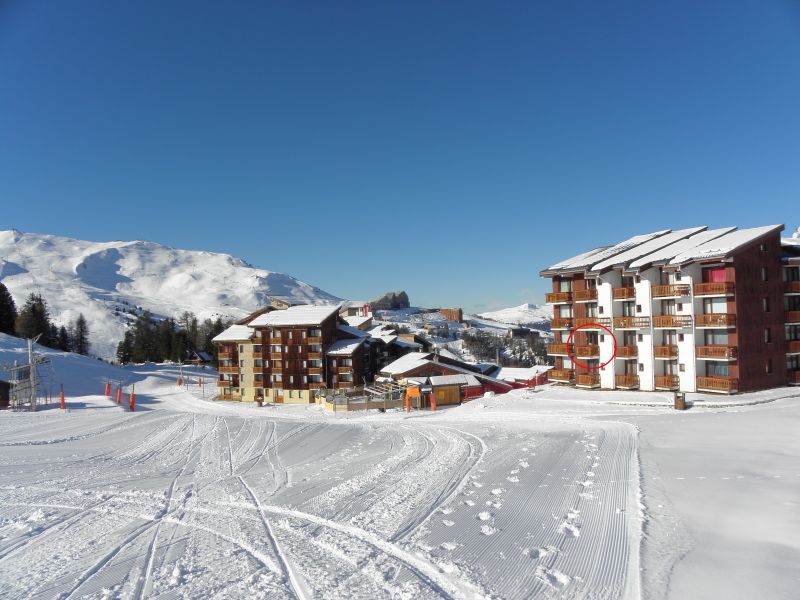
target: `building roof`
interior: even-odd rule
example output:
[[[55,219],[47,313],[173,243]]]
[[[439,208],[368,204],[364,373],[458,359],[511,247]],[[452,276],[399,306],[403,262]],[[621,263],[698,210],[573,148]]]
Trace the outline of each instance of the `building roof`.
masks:
[[[339,305],[304,305],[292,306],[284,310],[273,311],[256,317],[250,324],[251,327],[285,326],[302,325],[319,325],[332,315],[338,313]]]
[[[232,325],[212,339],[213,342],[219,342],[242,341],[250,340],[253,334],[253,330],[249,326],[243,325]]]
[[[727,227],[711,230],[705,230],[686,238],[680,240],[658,250],[640,257],[630,263],[626,270],[633,271],[637,271],[653,265],[666,264],[674,257],[692,248],[694,248],[718,237],[736,230],[736,227]]]
[[[360,338],[356,339],[344,339],[338,340],[331,344],[326,353],[328,356],[348,356],[353,354],[364,342],[366,338]]]
[[[678,254],[670,261],[669,265],[679,265],[701,259],[724,258],[732,254],[739,249],[770,233],[776,233],[784,229],[783,225],[771,225],[760,227],[736,230]]]
[[[366,338],[371,336],[367,331],[362,330],[346,325],[341,324],[337,324],[337,330],[352,336],[359,338]]]
[[[406,340],[398,336],[391,342],[399,347],[411,349],[420,349],[423,347],[421,343]]]
[[[353,316],[343,315],[343,319],[351,326],[357,328],[369,322],[373,319],[372,315],[364,316]]]
[[[411,352],[400,357],[391,363],[383,367],[380,372],[391,375],[400,374],[410,371],[420,366],[424,365],[431,356],[431,353],[421,352]]]
[[[593,265],[588,271],[595,273],[600,273],[616,267],[625,267],[631,261],[668,246],[674,243],[706,229],[704,226],[674,231],[653,238],[645,242],[629,248],[629,249],[609,257]]]
[[[432,386],[457,385],[477,386],[481,385],[479,380],[473,375],[461,374],[456,375],[430,376],[429,381]]]
[[[492,372],[492,377],[502,380],[527,381],[532,379],[541,374],[553,368],[552,366],[544,365],[534,365],[536,366],[526,368],[516,367],[502,367],[493,373]]]
[[[647,234],[637,235],[617,244],[610,246],[601,247],[560,262],[553,265],[541,272],[543,274],[555,274],[566,272],[584,271],[593,265],[601,262],[611,257],[622,253],[651,240],[666,234],[671,230],[664,230]]]

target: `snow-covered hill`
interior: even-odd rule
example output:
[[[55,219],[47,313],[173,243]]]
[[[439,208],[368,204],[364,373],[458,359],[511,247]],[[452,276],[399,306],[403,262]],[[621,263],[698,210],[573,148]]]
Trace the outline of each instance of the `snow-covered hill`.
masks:
[[[256,268],[237,258],[226,254],[175,249],[147,241],[92,242],[57,236],[8,230],[0,232],[0,278],[20,306],[31,292],[41,293],[48,303],[53,320],[59,325],[71,322],[82,312],[90,327],[92,352],[105,358],[112,358],[128,322],[135,316],[129,312],[138,306],[162,317],[178,317],[183,311],[191,311],[201,318],[238,318],[268,303],[268,296],[287,296],[302,302],[319,303],[336,302],[339,298],[288,275]]]
[[[506,324],[532,326],[537,328],[548,323],[553,314],[552,307],[526,303],[519,306],[503,309],[496,311],[480,313],[478,316],[482,318],[491,320]]]

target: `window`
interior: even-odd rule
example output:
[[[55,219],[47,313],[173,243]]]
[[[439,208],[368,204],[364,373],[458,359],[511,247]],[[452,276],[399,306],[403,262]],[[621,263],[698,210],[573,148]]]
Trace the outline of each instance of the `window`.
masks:
[[[262,346],[260,345],[254,345],[253,348],[254,353],[259,354],[262,352]]]
[[[255,359],[254,362],[254,366],[258,368],[264,367],[263,366],[263,360],[261,359]]]
[[[729,367],[728,362],[706,361],[706,376],[720,376],[727,377],[729,374]]]
[[[765,362],[765,372],[768,373],[772,373],[772,360],[771,358],[767,358]]]
[[[605,341],[605,337],[604,335],[600,335],[599,338],[600,342],[604,342]]]
[[[282,349],[283,348],[279,345],[271,345],[270,347],[270,351],[276,353],[280,353]]]
[[[239,354],[244,353],[244,345],[240,345],[239,348]]]
[[[644,363],[638,363],[638,368],[639,372],[643,372],[644,370]]]
[[[275,338],[280,338],[281,336],[280,330],[272,330],[270,333],[270,337]]]
[[[323,350],[321,344],[310,344],[309,347],[309,352],[315,353],[319,353]]]
[[[307,362],[308,361],[304,360],[302,362],[302,368],[305,369],[307,368]]]
[[[587,279],[586,282],[586,288],[589,289],[596,289],[597,281],[594,279]]]
[[[679,363],[679,371],[681,372],[685,372],[685,364],[681,363],[680,365]]]
[[[638,304],[636,306],[636,312],[638,313],[642,312],[642,306]]]
[[[635,315],[635,303],[631,301],[626,301],[622,303],[623,315],[627,317]]]
[[[662,315],[675,315],[677,307],[675,300],[662,300]]]
[[[303,384],[307,384],[308,382],[308,378],[305,374],[303,377]]]
[[[684,340],[684,335],[683,333],[679,333],[678,336],[678,340],[679,342],[683,342]]]
[[[274,360],[273,363],[273,368],[278,368],[278,369],[282,367],[282,361],[278,360]]]
[[[761,244],[760,245],[760,249],[762,252],[766,252],[768,250],[767,245],[768,244],[763,243]]]
[[[272,377],[272,381],[275,382],[282,382],[282,375],[280,374],[273,374]]]
[[[703,312],[706,314],[723,314],[727,313],[727,300],[724,298],[704,298],[703,303]]]
[[[642,342],[643,340],[643,334],[638,334],[637,338],[639,342]]]
[[[257,382],[261,382],[263,378],[263,375],[260,373],[256,373],[254,376],[255,381]]]
[[[294,376],[289,376],[289,384],[293,384],[294,382]]]
[[[587,303],[586,306],[586,316],[589,317],[596,317],[597,315],[597,310],[598,308],[597,303]]]
[[[683,310],[683,303],[677,303],[676,306],[676,311],[678,312],[682,312]]]
[[[289,330],[288,333],[288,339],[293,339],[293,331]]]
[[[239,367],[242,368],[244,367],[244,360],[242,359],[240,359],[239,363]]]
[[[301,337],[302,339],[306,339],[307,337],[307,333],[305,330],[301,332]]]
[[[558,292],[572,292],[572,281],[567,279],[562,279],[557,282],[558,286]]]
[[[311,337],[320,337],[322,336],[322,332],[321,329],[312,329],[311,332]]]
[[[284,352],[287,353],[289,352],[289,347],[290,346],[286,345],[284,347]]]
[[[771,329],[769,328],[765,328],[764,331],[764,342],[767,343],[771,343]]]
[[[341,366],[347,367],[351,367],[352,365],[352,359],[348,358],[346,358],[341,360]],[[587,334],[590,336],[593,334]]]
[[[768,268],[766,267],[761,267],[761,277],[762,281],[768,281]]]
[[[770,312],[770,309],[769,298],[767,297],[763,298],[762,299],[762,304],[763,312]]]
[[[604,312],[604,308],[603,306],[599,306],[598,308],[599,314],[603,314]]]

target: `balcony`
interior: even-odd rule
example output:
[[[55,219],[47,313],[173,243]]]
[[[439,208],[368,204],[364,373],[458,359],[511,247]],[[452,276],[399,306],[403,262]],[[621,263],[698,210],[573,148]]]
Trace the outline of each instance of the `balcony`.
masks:
[[[349,374],[353,373],[353,367],[351,366],[343,366],[337,368],[337,372],[340,374]]]
[[[279,360],[283,358],[283,356],[282,352],[270,352],[269,355],[270,359],[277,359]]]
[[[730,296],[734,295],[735,284],[732,282],[718,282],[714,283],[694,283],[694,294],[696,297],[717,296]]]
[[[321,382],[312,382],[307,385],[310,390],[315,389],[325,389],[325,384]]]
[[[793,340],[787,341],[786,354],[800,354],[800,340]]]
[[[313,360],[320,360],[323,358],[321,352],[309,352],[308,355],[308,359]]]
[[[790,324],[800,324],[800,310],[795,310],[791,311],[785,311],[785,323]]]
[[[736,314],[729,314],[721,313],[719,314],[702,314],[696,315],[695,324],[697,328],[723,328],[734,327],[736,324]]]
[[[575,378],[575,371],[566,369],[552,369],[548,371],[548,378],[550,381],[568,383],[573,383]]]
[[[635,288],[631,287],[623,287],[619,288],[613,288],[612,293],[613,300],[629,300],[635,298]]]
[[[239,401],[241,400],[240,396],[231,394],[218,394],[216,398],[217,400],[228,401]]]
[[[704,391],[726,393],[734,393],[738,391],[738,379],[736,378],[723,376],[715,376],[711,377],[707,376],[699,376],[696,378],[697,388],[698,391]]]
[[[583,326],[586,328],[595,328],[599,329],[599,327],[590,327],[593,325],[595,326],[600,325],[608,327],[612,326],[611,325],[611,319],[608,317],[598,317],[582,317],[574,319],[575,327]]]
[[[599,374],[593,373],[584,373],[582,374],[578,374],[576,378],[576,385],[579,387],[594,388],[599,387],[600,383],[600,378]]]
[[[621,375],[615,375],[615,387],[621,389],[639,389],[639,376],[634,374],[623,374]]]
[[[232,386],[232,382],[231,380],[227,380],[217,379],[216,382],[217,387],[221,387],[223,388]]]
[[[669,285],[658,285],[652,286],[652,298],[669,298],[686,297],[690,295],[690,286],[686,284],[673,284]]]
[[[627,316],[621,317],[614,317],[614,329],[637,329],[648,328],[650,325],[650,317],[644,316],[635,317]]]
[[[354,387],[354,383],[352,382],[351,382],[342,381],[335,384],[335,387],[341,389],[349,389]]]
[[[322,375],[322,368],[313,368],[313,367],[307,369],[308,375]]]
[[[309,344],[321,344],[322,342],[322,337],[309,337],[304,340]]]
[[[654,357],[657,359],[674,359],[678,357],[678,345],[662,345],[660,346],[654,346]]]
[[[788,381],[790,385],[800,385],[800,370],[796,370],[792,371],[788,371]]]
[[[575,353],[578,358],[599,358],[600,351],[598,345],[583,345],[575,347]]]
[[[784,294],[795,295],[800,294],[800,281],[784,281]]]
[[[662,315],[653,317],[653,324],[654,328],[669,329],[688,328],[692,326],[692,317],[689,315]]]
[[[239,370],[239,366],[219,366],[218,368],[218,372],[221,373],[234,374],[238,374]]]
[[[659,375],[655,376],[655,388],[665,390],[675,390],[679,388],[679,379],[678,375],[674,375]]]
[[[551,321],[551,329],[555,330],[560,329],[569,329],[573,328],[573,324],[574,322],[573,318],[553,318]]]
[[[272,372],[275,373],[281,373],[283,372],[283,368],[282,364],[272,364],[270,367]]]
[[[619,358],[625,359],[638,358],[638,347],[635,345],[621,345],[617,347],[616,357]]]
[[[735,360],[738,355],[738,350],[736,346],[718,345],[710,345],[706,346],[696,346],[696,355],[697,359],[706,360]]]
[[[229,360],[234,358],[234,353],[230,352],[218,352],[217,356],[219,360]]]
[[[561,304],[568,303],[572,301],[572,292],[554,292],[552,293],[548,293],[545,295],[546,303],[549,304]]]
[[[548,355],[562,355],[567,356],[572,349],[567,344],[559,343],[554,343],[552,344],[547,344],[547,351]]]
[[[597,299],[597,288],[587,288],[589,289],[577,290],[573,292],[573,297],[576,302],[586,302],[593,301]]]

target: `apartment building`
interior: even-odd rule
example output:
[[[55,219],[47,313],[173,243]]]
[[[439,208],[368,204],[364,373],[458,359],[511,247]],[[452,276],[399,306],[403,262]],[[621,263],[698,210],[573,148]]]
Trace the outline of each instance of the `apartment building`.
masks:
[[[260,400],[278,403],[315,403],[319,395],[331,390],[338,392],[350,390],[371,381],[386,359],[419,348],[419,344],[410,344],[394,336],[389,338],[349,326],[340,313],[341,305],[294,305],[278,310],[273,307],[256,312],[216,336],[213,341],[217,344],[219,365],[218,400],[255,401]]]
[[[800,246],[780,238],[782,224],[748,229],[696,227],[677,231],[666,230],[635,236],[612,246],[597,248],[550,266],[539,274],[552,280],[552,291],[545,300],[555,308],[551,326],[556,338],[547,351],[556,361],[549,380],[584,388],[666,390],[736,393],[800,383],[800,311]]]

